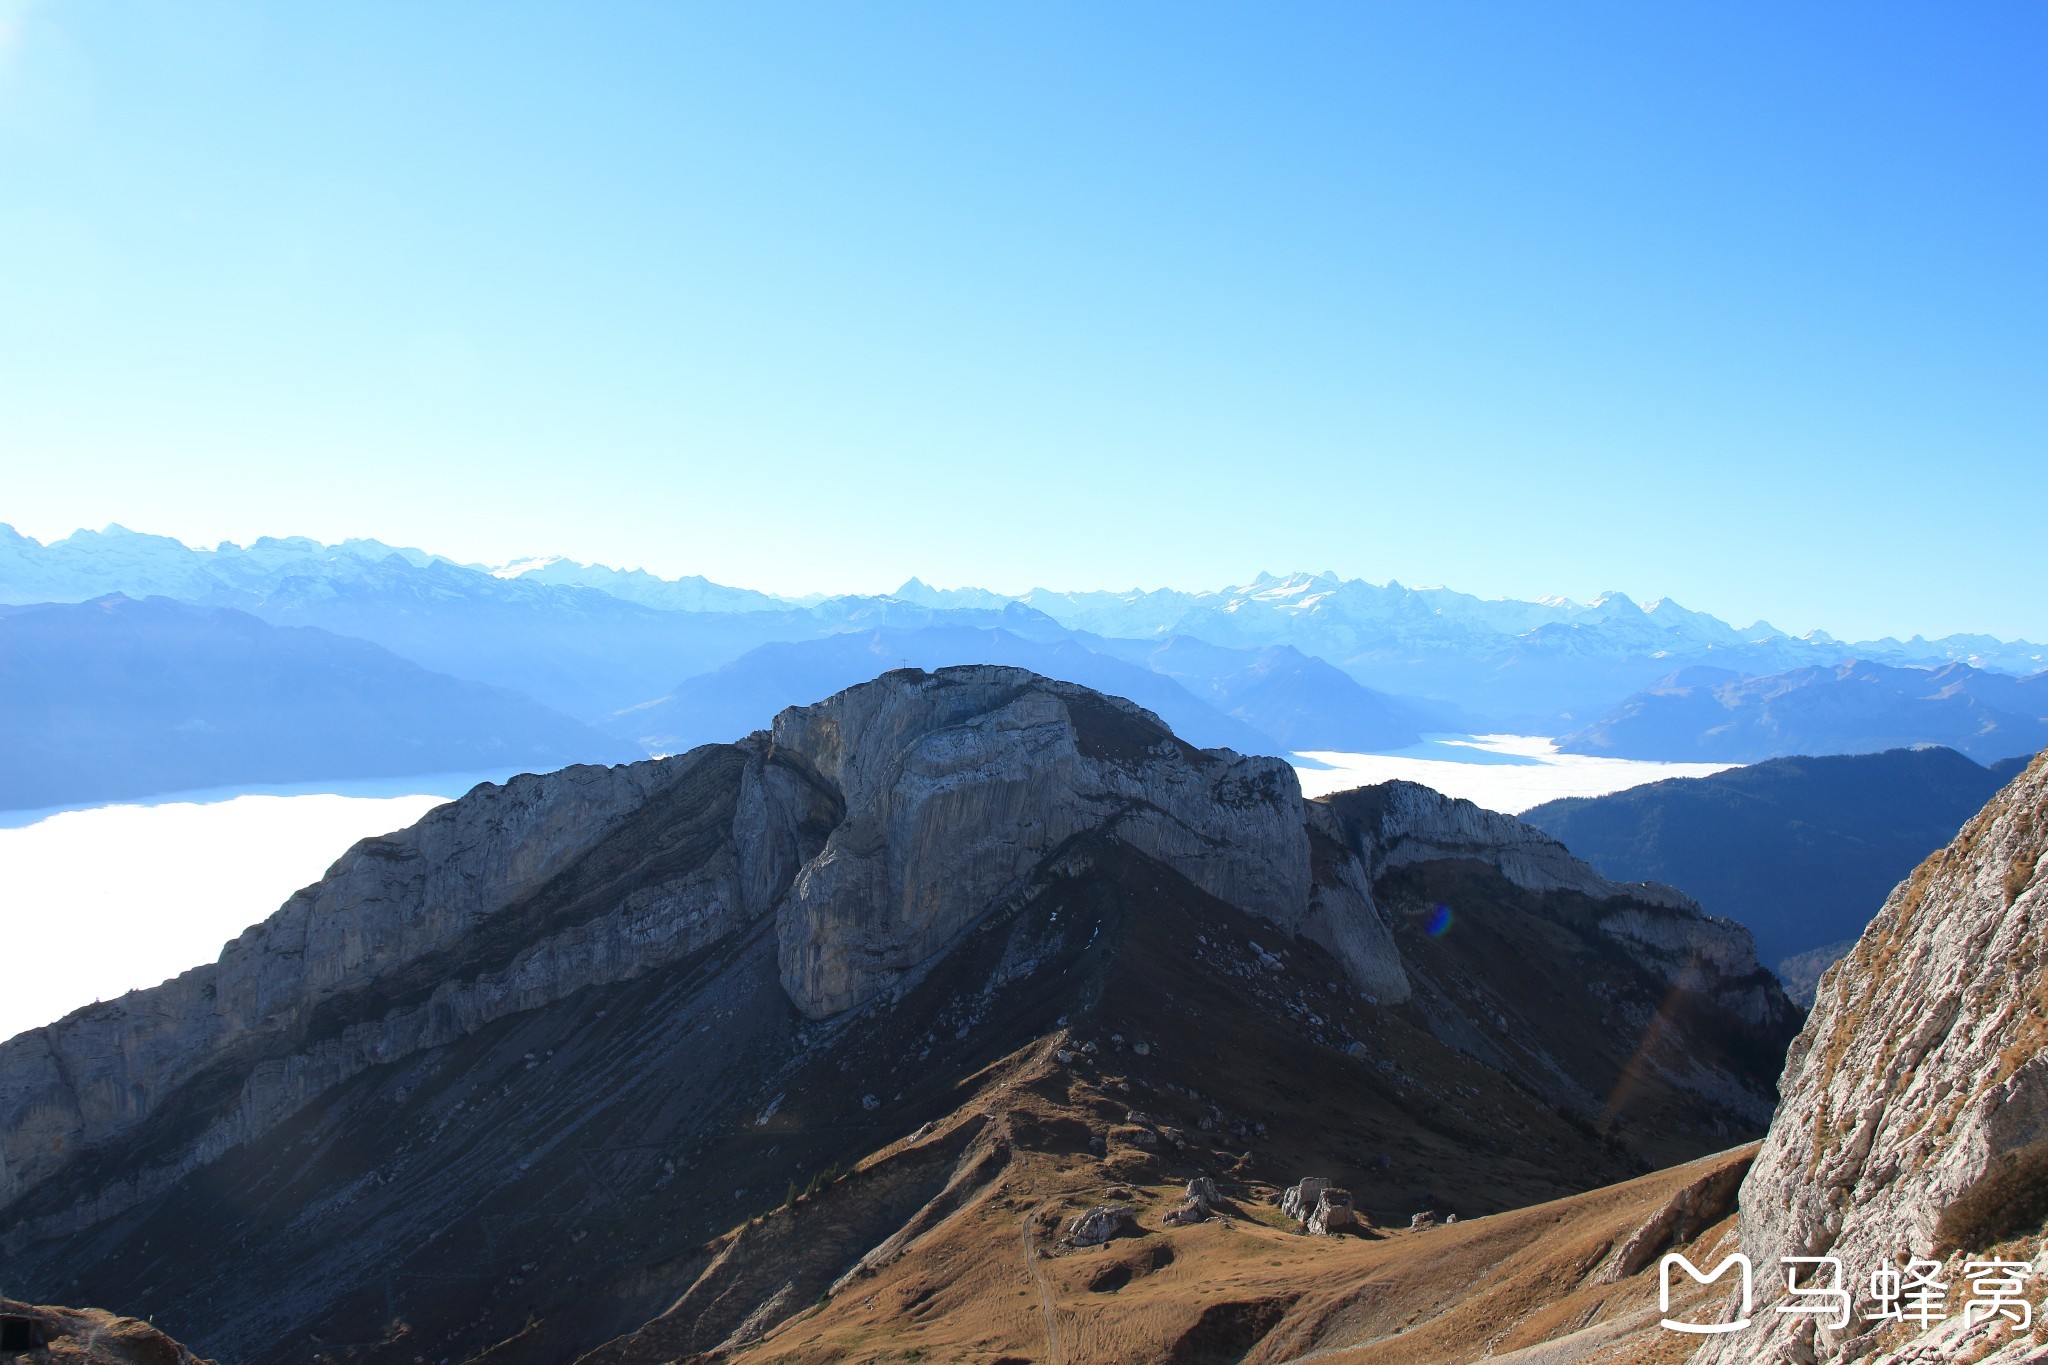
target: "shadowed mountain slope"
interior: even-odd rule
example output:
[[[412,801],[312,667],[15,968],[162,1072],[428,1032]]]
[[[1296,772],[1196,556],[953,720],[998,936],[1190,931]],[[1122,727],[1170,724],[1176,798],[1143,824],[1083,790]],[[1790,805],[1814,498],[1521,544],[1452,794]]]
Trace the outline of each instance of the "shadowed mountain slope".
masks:
[[[1671,779],[1596,798],[1556,800],[1524,812],[1521,818],[1553,835],[1609,877],[1660,881],[1681,888],[1710,910],[1748,925],[1766,963],[1856,939],[1894,886],[1931,852],[1941,847],[2004,784],[2005,778],[1944,747],[1864,755],[1776,759],[1701,778]]]
[[[241,1362],[669,1360],[744,1351],[822,1300],[849,1309],[888,1265],[960,1282],[995,1274],[1029,1296],[1034,1230],[1054,1199],[1208,1173],[1244,1208],[1306,1173],[1340,1179],[1375,1220],[1429,1207],[1469,1217],[1554,1199],[1760,1132],[1794,1011],[1756,961],[1746,932],[1662,887],[1608,882],[1532,827],[1403,783],[1306,803],[1284,763],[1193,748],[1133,704],[1009,668],[888,673],[732,743],[614,769],[578,768],[481,788],[396,835],[364,842],[211,965],[0,1044],[0,1276],[35,1293],[144,1311],[201,1348]],[[993,1207],[1005,1208],[1024,1261],[977,1266],[934,1258]],[[1025,1358],[1080,1359],[1056,1327]],[[939,1308],[897,1303],[896,1337]]]
[[[631,747],[514,692],[432,673],[373,644],[316,630],[273,627],[238,611],[195,607],[158,597],[138,602],[118,595],[80,604],[0,609],[0,714],[0,808],[17,809],[122,799],[197,788],[525,767],[546,770],[581,761],[615,761],[634,756]]]

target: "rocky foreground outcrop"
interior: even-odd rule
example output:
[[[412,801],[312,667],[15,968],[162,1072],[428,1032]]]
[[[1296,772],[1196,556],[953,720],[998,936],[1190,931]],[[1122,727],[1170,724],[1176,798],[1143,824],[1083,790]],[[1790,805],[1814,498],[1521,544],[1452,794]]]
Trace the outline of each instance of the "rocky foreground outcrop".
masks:
[[[96,1310],[30,1304],[0,1299],[0,1359],[52,1365],[211,1365],[147,1322]]]
[[[1812,1015],[1788,1054],[1781,1107],[1740,1193],[1740,1245],[1758,1266],[1755,1326],[1702,1349],[1699,1362],[1898,1360],[2016,1361],[2040,1359],[2040,1306],[2048,1283],[2041,1231],[2048,1206],[2048,771],[2041,756],[1893,893],[1850,954],[1822,977]],[[1776,1312],[1788,1303],[1779,1257],[1838,1257],[1856,1308],[1848,1321]],[[1869,1278],[1883,1267],[1911,1268],[1943,1287],[1932,1322],[1879,1320]],[[2004,1261],[2018,1266],[2030,1332],[2019,1332],[2019,1308],[1971,1311],[1971,1300],[1987,1301],[1970,1267]],[[1800,1283],[1829,1283],[1823,1269]]]
[[[1172,1153],[1243,1173],[1268,1160],[1328,1171],[1381,1219],[1425,1201],[1477,1211],[1567,1192],[1758,1132],[1794,1015],[1737,926],[1709,918],[1668,888],[1608,883],[1527,826],[1402,783],[1307,803],[1282,762],[1190,747],[1132,704],[1010,668],[901,671],[781,716],[747,739],[622,768],[574,768],[482,787],[399,833],[363,842],[210,965],[0,1044],[0,1278],[156,1315],[202,1348],[247,1361],[338,1359],[564,1360],[648,1317],[685,1324],[672,1355],[761,1331],[871,1254],[942,1218],[959,1182],[1033,1143],[1142,1163]],[[728,1229],[950,1115],[947,1133],[853,1182],[831,1235],[740,1273]],[[1084,1109],[1018,1126],[978,1089],[1083,1026],[1096,1030],[1075,1068],[1118,1066],[1114,1120]],[[1362,1146],[1416,1124],[1398,1162]]]

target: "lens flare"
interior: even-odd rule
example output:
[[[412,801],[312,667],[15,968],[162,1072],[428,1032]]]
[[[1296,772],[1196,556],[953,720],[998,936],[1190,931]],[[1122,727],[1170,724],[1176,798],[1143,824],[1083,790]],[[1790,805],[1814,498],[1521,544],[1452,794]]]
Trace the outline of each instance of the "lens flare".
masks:
[[[1432,937],[1440,937],[1448,931],[1452,922],[1452,912],[1446,904],[1438,904],[1431,913],[1426,926],[1426,933]]]

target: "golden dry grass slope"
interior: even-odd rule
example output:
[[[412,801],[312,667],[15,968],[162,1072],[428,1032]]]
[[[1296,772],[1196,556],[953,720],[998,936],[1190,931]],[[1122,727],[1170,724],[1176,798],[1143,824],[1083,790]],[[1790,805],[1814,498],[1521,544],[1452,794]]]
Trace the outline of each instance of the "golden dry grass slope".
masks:
[[[954,1120],[878,1154],[842,1181],[737,1231],[673,1312],[583,1358],[581,1365],[633,1365],[704,1360],[812,1365],[926,1361],[994,1365],[1267,1365],[1300,1360],[1398,1365],[1497,1359],[1531,1362],[1679,1362],[1698,1341],[1659,1328],[1657,1258],[1674,1248],[1712,1265],[1731,1236],[1734,1191],[1755,1149],[1746,1146],[1579,1195],[1464,1221],[1309,1237],[1277,1209],[1275,1185],[1242,1172],[1219,1179],[1225,1201],[1214,1218],[1185,1227],[1167,1223],[1187,1179],[1210,1170],[1209,1152],[1167,1140],[1142,1146],[1137,1125],[1118,1125],[1102,1153],[1057,1140],[1122,1105],[1123,1072],[1061,1066],[1060,1038],[1010,1061]],[[708,1352],[680,1349],[705,1301],[789,1272],[811,1237],[825,1235],[862,1196],[861,1185],[925,1150],[952,1151],[955,1176],[933,1208],[822,1293],[803,1289],[815,1302],[753,1339],[743,1330]],[[1103,1202],[1135,1208],[1137,1230],[1098,1246],[1077,1246],[1065,1233],[1078,1213]],[[1676,1305],[1690,1308],[1701,1292],[1681,1276]]]

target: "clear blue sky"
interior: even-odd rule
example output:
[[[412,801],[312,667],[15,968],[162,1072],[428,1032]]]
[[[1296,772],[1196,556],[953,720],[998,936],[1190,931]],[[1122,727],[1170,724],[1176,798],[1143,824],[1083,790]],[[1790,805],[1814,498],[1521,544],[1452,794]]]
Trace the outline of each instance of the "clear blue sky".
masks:
[[[1519,597],[1611,589],[1841,635],[1978,630],[2048,639],[2048,80],[2048,5],[2012,4],[1231,4],[213,5],[0,1],[0,518],[42,537],[112,520],[201,542],[263,534],[372,535],[480,560],[552,552],[781,590],[882,590],[908,576],[1001,588],[1219,584],[1295,567]]]

